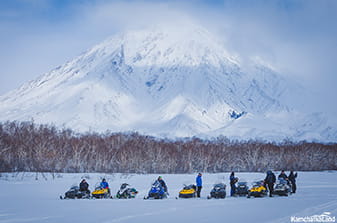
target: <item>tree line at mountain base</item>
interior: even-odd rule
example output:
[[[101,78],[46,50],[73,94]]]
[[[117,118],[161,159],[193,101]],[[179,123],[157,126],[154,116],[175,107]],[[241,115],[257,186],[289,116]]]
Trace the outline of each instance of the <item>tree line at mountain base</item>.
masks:
[[[132,133],[88,133],[78,134],[69,129],[58,129],[54,126],[33,124],[33,122],[6,122],[0,124],[0,172],[28,171],[33,172],[84,172],[159,173],[225,172],[232,171],[263,172],[270,169],[275,170],[279,169],[302,171],[337,170],[337,143],[327,144],[312,142],[294,142],[287,140],[280,142],[270,142],[258,140],[231,140],[222,136],[210,139],[189,138],[179,139],[163,139]]]

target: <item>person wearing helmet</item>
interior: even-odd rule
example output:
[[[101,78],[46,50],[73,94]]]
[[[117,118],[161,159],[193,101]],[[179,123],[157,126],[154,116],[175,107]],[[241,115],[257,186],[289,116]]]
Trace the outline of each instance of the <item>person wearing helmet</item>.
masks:
[[[160,175],[157,180],[161,185],[164,189],[164,190],[167,194],[168,190],[167,186],[165,182]]]
[[[276,179],[275,175],[272,171],[268,170],[270,171],[267,171],[267,173],[266,177],[264,181],[265,184],[267,184],[269,192],[269,196],[272,197],[273,189],[274,189],[274,185],[276,181]]]

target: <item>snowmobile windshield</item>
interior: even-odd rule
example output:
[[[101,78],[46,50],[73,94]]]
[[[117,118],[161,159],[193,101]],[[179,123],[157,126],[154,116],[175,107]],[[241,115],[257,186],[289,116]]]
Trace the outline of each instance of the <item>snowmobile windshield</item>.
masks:
[[[258,187],[263,186],[263,181],[257,181],[253,182],[253,187]]]
[[[194,185],[190,184],[192,185],[184,185],[183,189],[189,190],[190,189],[194,188]]]
[[[247,182],[238,182],[238,186],[246,186],[247,184]]]
[[[120,189],[124,189],[128,186],[130,185],[126,183],[123,183],[120,188]]]
[[[219,184],[215,184],[214,187],[215,188],[225,188],[225,184],[221,183],[217,183]]]
[[[100,182],[99,182],[95,184],[95,190],[99,190],[103,189],[100,184]]]
[[[279,178],[278,181],[279,184],[287,184],[287,181],[284,179],[283,178]]]
[[[74,185],[70,187],[70,190],[79,190],[79,186],[76,186]]]
[[[152,187],[162,187],[161,183],[157,180],[152,184]]]

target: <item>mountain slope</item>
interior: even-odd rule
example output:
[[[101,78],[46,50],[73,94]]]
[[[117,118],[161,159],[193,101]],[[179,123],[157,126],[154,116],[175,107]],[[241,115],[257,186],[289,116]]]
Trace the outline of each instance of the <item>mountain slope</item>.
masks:
[[[249,61],[251,69],[244,70],[239,58],[233,57],[227,52],[223,43],[215,36],[202,27],[192,24],[187,26],[158,28],[127,32],[104,41],[73,60],[7,94],[0,97],[1,120],[34,120],[40,123],[52,123],[69,127],[81,131],[104,131],[108,129],[114,131],[126,131],[133,130],[152,135],[173,137],[217,135],[221,134],[241,138],[251,138],[260,137],[268,139],[281,139],[285,137],[293,137],[301,139],[336,140],[337,132],[335,128],[331,128],[328,136],[316,131],[318,127],[301,130],[306,120],[293,122],[288,118],[296,112],[282,99],[285,94],[291,94],[295,89],[281,76],[271,68],[255,60]],[[318,123],[319,131],[327,127],[321,119]],[[311,131],[315,131],[314,138]]]

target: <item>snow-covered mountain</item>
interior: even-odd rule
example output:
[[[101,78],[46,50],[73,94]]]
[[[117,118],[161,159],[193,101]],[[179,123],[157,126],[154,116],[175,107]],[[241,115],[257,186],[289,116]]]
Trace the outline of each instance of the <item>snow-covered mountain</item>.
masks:
[[[298,86],[283,77],[264,62],[258,59],[253,59],[243,64],[238,57],[233,56],[227,51],[224,43],[204,28],[193,24],[178,27],[167,26],[128,32],[111,38],[96,46],[74,59],[16,90],[10,92],[0,97],[0,120],[33,120],[38,123],[51,123],[81,131],[136,131],[157,136],[179,137],[192,136],[213,136],[222,135],[238,138],[259,138],[276,140],[288,137],[298,140],[306,140],[337,141],[337,129],[320,113],[303,113],[290,106],[286,99],[290,95],[299,93]]]

